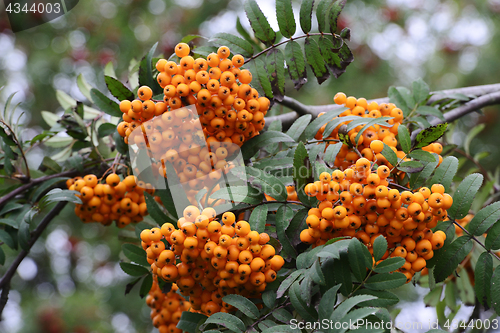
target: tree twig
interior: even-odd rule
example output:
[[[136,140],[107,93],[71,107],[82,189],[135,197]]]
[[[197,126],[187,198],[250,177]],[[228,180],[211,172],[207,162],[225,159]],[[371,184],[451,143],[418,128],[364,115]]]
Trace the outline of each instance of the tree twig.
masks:
[[[16,257],[7,271],[2,277],[0,281],[0,289],[2,289],[2,293],[0,299],[0,321],[1,319],[2,312],[8,299],[8,295],[10,288],[10,282],[23,259],[28,255],[30,250],[35,243],[52,220],[56,216],[60,213],[67,203],[66,201],[61,201],[56,204],[47,214],[31,234],[30,241],[29,239],[27,250],[23,249]]]

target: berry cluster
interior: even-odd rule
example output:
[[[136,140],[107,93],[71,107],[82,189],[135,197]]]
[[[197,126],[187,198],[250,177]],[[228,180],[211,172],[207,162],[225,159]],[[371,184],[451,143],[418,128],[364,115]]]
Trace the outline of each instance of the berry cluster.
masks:
[[[382,234],[386,239],[389,248],[383,259],[390,255],[404,257],[407,261],[398,271],[405,273],[409,282],[415,273],[426,267],[426,261],[433,257],[433,251],[442,247],[447,235],[441,231],[434,232],[430,229],[435,227],[439,221],[447,219],[447,211],[453,203],[452,197],[444,191],[444,186],[436,184],[430,188],[422,187],[418,192],[402,191],[390,187],[390,169],[386,166],[380,166],[372,172],[370,160],[360,157],[352,167],[342,171],[336,169],[333,173],[323,172],[320,176],[320,180],[306,185],[305,192],[308,196],[316,197],[320,202],[317,208],[310,209],[306,221],[308,228],[301,232],[300,237],[302,242],[316,246],[321,245],[330,239],[341,236],[356,237],[366,245],[371,253],[374,240]]]
[[[170,291],[165,294],[161,291],[156,275],[153,280],[153,284],[146,299],[146,303],[151,309],[151,317],[154,327],[158,328],[159,333],[182,333],[183,331],[176,327],[181,317],[183,311],[187,311],[191,308],[191,304],[184,299],[181,295],[176,292],[178,288],[176,284],[172,284]]]
[[[162,115],[166,112],[176,110],[184,106],[195,105],[207,142],[233,143],[240,146],[247,140],[258,134],[265,124],[264,117],[270,105],[270,101],[265,97],[260,97],[257,91],[249,85],[253,79],[250,70],[240,68],[245,62],[243,56],[237,54],[230,58],[230,49],[225,46],[221,46],[216,53],[209,54],[207,59],[201,58],[195,59],[190,55],[190,47],[184,43],[179,43],[175,48],[175,53],[180,59],[179,63],[162,59],[157,62],[156,68],[159,72],[156,80],[164,90],[164,96],[163,101],[152,100],[153,94],[151,88],[146,86],[140,87],[138,91],[138,99],[133,101],[123,100],[120,104],[120,109],[123,113],[123,121],[118,126],[118,131],[123,137],[128,138],[133,129],[145,122]],[[175,131],[171,136],[160,128],[157,132],[159,140],[184,142],[184,138],[176,136]]]
[[[144,196],[145,191],[150,194],[154,194],[154,189],[150,186],[141,181],[137,182],[135,176],[128,176],[122,180],[117,174],[113,173],[106,177],[105,183],[100,183],[96,175],[90,174],[83,177],[77,177],[66,180],[67,189],[80,192],[78,196],[84,203],[75,205],[75,213],[84,223],[93,222],[97,222],[108,226],[115,220],[118,227],[123,228],[132,222],[136,223],[143,220],[143,216],[148,214]]]
[[[394,168],[381,153],[384,147],[384,143],[392,149],[399,158],[407,160],[404,152],[397,149],[398,142],[396,138],[398,131],[398,127],[402,124],[403,118],[403,114],[402,110],[392,103],[387,103],[379,104],[374,101],[369,104],[365,98],[356,98],[352,96],[347,97],[344,93],[340,92],[334,96],[334,102],[339,105],[343,105],[348,109],[339,115],[339,117],[356,116],[368,118],[393,117],[387,121],[387,126],[379,125],[374,125],[364,130],[356,143],[356,138],[359,132],[366,125],[360,125],[350,130],[347,134],[350,138],[350,142],[355,146],[363,157],[371,161],[375,161],[379,165],[387,165],[390,169]],[[342,170],[349,168],[359,157],[357,152],[352,148],[343,143],[341,150],[337,155],[334,164]],[[439,155],[442,151],[442,145],[438,143],[433,143],[427,146],[422,149]],[[339,133],[342,129],[342,125],[347,125],[352,121],[346,121],[339,124],[326,139],[339,139]],[[324,124],[317,133],[315,138],[319,140],[323,138],[323,134],[325,129],[328,124]],[[404,172],[398,172],[402,179]],[[439,165],[443,158],[439,156]]]
[[[283,258],[275,253],[274,246],[266,244],[271,238],[266,234],[251,230],[248,222],[241,220],[237,222],[234,213],[227,212],[222,215],[222,225],[216,218],[216,211],[212,208],[206,208],[201,212],[194,206],[188,206],[184,211],[183,217],[178,220],[178,230],[171,223],[166,223],[160,228],[144,229],[141,234],[142,245],[146,252],[148,261],[151,265],[153,274],[168,282],[176,283],[182,295],[189,297],[193,310],[209,315],[218,312],[225,312],[235,310],[232,306],[222,301],[223,297],[229,294],[239,294],[246,297],[259,298],[269,282],[273,282],[284,263]]]

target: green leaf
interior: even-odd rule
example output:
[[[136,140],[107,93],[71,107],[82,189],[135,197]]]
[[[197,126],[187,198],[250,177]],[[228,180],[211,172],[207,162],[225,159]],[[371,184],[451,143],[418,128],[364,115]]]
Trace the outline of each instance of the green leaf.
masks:
[[[14,249],[15,249],[16,245],[11,235],[3,229],[0,229],[0,241],[1,241],[11,248]]]
[[[412,160],[414,161],[411,161],[401,162],[397,168],[402,171],[408,173],[415,173],[423,170],[424,166],[421,162]]]
[[[399,297],[394,294],[388,291],[380,290],[360,289],[354,293],[353,296],[360,295],[371,295],[376,297],[376,298],[368,301],[362,302],[357,305],[360,307],[382,307],[386,308],[394,305],[399,302]]]
[[[110,99],[98,90],[94,88],[92,88],[90,92],[93,101],[96,106],[102,111],[108,114],[109,115],[116,117],[121,117],[123,113],[121,112],[118,104]]]
[[[183,311],[180,319],[176,327],[186,332],[190,333],[194,333],[198,332],[196,330],[198,326],[208,318],[207,316],[200,313],[193,312],[187,311]]]
[[[2,265],[2,267],[5,263],[6,256],[4,251],[0,246],[0,265]]]
[[[288,205],[284,204],[285,205],[280,206],[276,214],[276,230],[278,238],[280,242],[283,247],[283,251],[293,258],[297,258],[297,253],[295,249],[292,245],[289,238],[286,234],[286,229],[290,223],[286,218],[288,212],[285,210],[292,210]]]
[[[420,106],[416,109],[416,113],[426,116],[433,116],[438,118],[443,121],[447,121],[446,120],[442,112],[434,107],[423,105],[424,106]]]
[[[247,0],[244,5],[244,9],[246,13],[247,17],[254,32],[256,38],[258,39],[268,46],[274,43],[276,37],[276,33],[271,27],[268,21],[262,12],[260,8],[255,0]]]
[[[44,156],[44,157],[40,166],[39,165],[39,170],[46,173],[59,173],[62,171],[62,167],[48,156]]]
[[[298,193],[304,193],[304,187],[310,179],[312,175],[312,171],[309,166],[308,153],[303,143],[301,141],[297,146],[294,154],[293,163],[293,179]]]
[[[353,274],[358,281],[363,281],[367,273],[367,268],[372,268],[372,257],[367,247],[360,242],[357,238],[353,238],[349,243],[348,250],[348,257],[351,269]]]
[[[341,303],[337,307],[330,317],[330,320],[335,323],[339,321],[346,316],[349,311],[359,304],[359,303],[376,299],[376,296],[372,295],[357,295],[346,299]],[[399,273],[402,275],[404,274]]]
[[[128,145],[124,142],[124,138],[120,136],[120,135],[117,130],[113,134],[113,141],[115,142],[117,151],[123,155],[128,155],[129,151]]]
[[[401,128],[398,127],[398,133],[397,135],[398,141],[404,153],[407,154],[410,152],[411,146],[411,139],[408,130],[405,126],[401,126]]]
[[[411,110],[415,107],[416,103],[411,93],[407,88],[403,87],[397,87],[391,86],[388,90],[389,101],[397,105],[396,106],[402,110],[405,117],[409,114]]]
[[[474,287],[477,298],[482,305],[486,307],[491,307],[491,283],[493,272],[493,260],[491,255],[487,252],[483,252],[479,257],[476,264],[474,271],[474,280],[475,282]]]
[[[397,165],[398,159],[397,155],[396,154],[388,145],[384,143],[384,147],[381,153],[387,160],[387,161],[393,166]]]
[[[406,277],[404,274],[397,272],[391,273],[383,273],[372,276],[366,281],[365,286],[369,289],[376,290],[380,290],[393,289],[403,285],[406,283]]]
[[[306,59],[318,81],[319,85],[322,83],[329,78],[330,74],[322,57],[320,51],[318,44],[313,38],[309,37],[305,39],[305,45],[304,43]]]
[[[458,169],[458,165],[459,163],[457,158],[453,156],[449,156],[444,158],[442,162],[436,170],[434,174],[429,183],[430,185],[438,183],[444,185],[446,192],[449,192],[452,181]]]
[[[436,159],[432,153],[419,149],[412,151],[408,156],[412,158],[413,159],[426,162],[434,162]],[[432,172],[434,169],[430,172],[432,173]],[[399,131],[399,126],[398,129]]]
[[[263,171],[253,167],[247,166],[245,167],[236,167],[231,170],[232,173],[241,179],[248,178],[252,186],[262,189],[262,191],[278,201],[287,201],[287,193],[285,185],[276,177]]]
[[[377,308],[369,307],[364,307],[366,308],[361,308],[355,309],[351,311],[341,319],[338,322],[340,326],[341,327],[345,327],[360,320],[370,315],[374,315],[378,310]],[[340,332],[344,332],[348,329],[341,329]],[[370,332],[373,332],[373,329],[371,327]]]
[[[250,69],[252,73],[253,77],[257,79],[261,86],[263,91],[268,98],[271,99],[274,97],[272,90],[271,84],[267,75],[267,71],[266,70],[264,61],[259,58],[255,58],[257,59],[253,59],[250,63]]]
[[[147,256],[145,251],[141,248],[135,245],[128,243],[122,245],[122,250],[125,256],[133,262],[134,262],[142,266],[149,267],[150,265],[147,260]]]
[[[488,232],[485,242],[485,245],[488,250],[495,249],[495,250],[500,249],[500,223],[495,223]]]
[[[283,308],[279,308],[281,309],[277,309],[272,312],[273,317],[279,321],[284,323],[288,323],[293,319],[293,315],[290,312]]]
[[[339,55],[339,50],[329,38],[325,36],[321,36],[319,39],[319,46],[321,54],[327,66],[336,79],[345,72],[345,67],[342,66],[342,61]]]
[[[134,93],[129,89],[121,82],[113,77],[105,75],[105,82],[111,94],[120,101],[125,100],[133,101],[135,98]]]
[[[252,212],[248,221],[252,230],[255,230],[261,233],[265,231],[265,226],[267,218],[268,210],[266,206],[267,205],[256,206],[255,208]]]
[[[276,298],[277,296],[277,299],[281,298],[290,287],[299,277],[303,277],[303,275],[305,271],[304,269],[298,269],[289,274],[286,278],[280,285],[278,288]]]
[[[410,188],[415,189],[424,185],[426,181],[428,181],[429,178],[435,169],[439,162],[439,158],[437,154],[434,153],[429,155],[433,158],[433,162],[423,162],[421,163],[425,166],[424,167],[420,172],[411,174],[410,177]],[[414,152],[418,152],[418,149],[417,151]]]
[[[186,35],[188,36],[184,36],[181,40],[181,43],[188,43],[194,40],[195,39],[199,38],[203,38],[207,39],[205,37],[198,35]]]
[[[276,332],[295,333],[301,333],[302,331],[297,328],[294,328],[290,325],[274,325],[272,326],[267,328],[263,330],[262,329],[262,333],[272,333]]]
[[[130,263],[122,262],[120,262],[120,266],[125,273],[132,276],[142,276],[147,274],[150,272],[145,267]]]
[[[74,99],[66,93],[60,90],[56,90],[56,98],[62,107],[65,110],[70,108],[76,106],[76,100]]]
[[[332,121],[336,117],[346,110],[347,109],[343,109],[341,110],[333,110],[328,112],[320,117],[318,117],[311,122],[306,128],[304,132],[305,139],[309,140],[314,138],[320,128],[324,125]],[[347,117],[342,117],[345,118]],[[326,131],[326,126],[325,129]]]
[[[294,142],[295,140],[286,134],[281,132],[271,131],[267,131],[251,139],[245,143],[242,147],[242,153],[244,160],[249,159],[255,155],[260,149],[272,143],[283,142]]]
[[[441,297],[443,289],[443,288],[442,284],[432,289],[424,298],[424,303],[427,307],[428,306],[436,307],[439,302],[441,301]]]
[[[51,112],[47,111],[41,111],[41,115],[43,120],[51,127],[55,126],[60,118],[55,114]]]
[[[239,310],[247,316],[253,319],[257,319],[259,316],[259,311],[256,305],[247,298],[237,294],[231,294],[223,297],[223,301],[233,306]]]
[[[66,190],[62,190],[58,188],[55,188],[48,192],[41,200],[48,203],[53,202],[66,201],[78,204],[82,204],[82,203],[81,199],[75,196],[75,194],[80,194],[79,192],[75,191]]]
[[[249,186],[231,186],[222,188],[209,196],[213,199],[222,199],[237,202],[241,202],[246,203],[251,205],[261,203],[263,197],[259,190]]]
[[[152,59],[158,45],[158,42],[152,46],[147,55],[143,57],[139,65],[139,85],[142,86],[146,85],[151,88],[153,92],[153,96],[161,93],[163,90],[153,76],[153,68]]]
[[[300,137],[310,122],[312,118],[312,115],[308,114],[300,117],[296,120],[294,122],[290,127],[286,133],[289,136],[296,141],[298,141]]]
[[[500,270],[498,265],[494,272],[491,279],[491,305],[497,314],[498,315],[500,315]]]
[[[326,143],[324,142],[320,143],[314,144],[313,143],[310,147],[308,155],[309,155],[309,161],[313,163],[313,165],[316,161],[318,156],[324,152],[325,150]]]
[[[453,204],[448,211],[451,219],[461,219],[467,215],[475,196],[481,185],[483,181],[483,176],[478,173],[473,173],[468,176],[461,182],[453,196]]]
[[[275,308],[274,307],[276,303],[277,297],[277,295],[276,290],[270,289],[262,293],[262,300],[265,306],[269,309]]]
[[[420,79],[415,80],[412,84],[413,95],[414,99],[418,104],[423,102],[427,99],[430,92],[430,90],[428,85],[422,78],[418,78]]]
[[[326,285],[326,280],[321,268],[320,260],[318,257],[315,262],[313,264],[308,272],[312,280],[317,284],[322,285]]]
[[[396,270],[403,266],[405,262],[405,259],[400,257],[390,257],[378,263],[374,269],[375,272],[380,273],[388,273]]]
[[[316,11],[316,16],[318,24],[318,30],[321,32],[326,32],[327,30],[327,26],[326,17],[331,0],[320,0],[317,6]]]
[[[338,17],[345,6],[346,0],[335,0],[330,6],[330,8],[328,14],[328,18],[330,26],[330,32],[335,33],[337,29],[337,21]]]
[[[373,255],[376,262],[380,260],[384,255],[387,250],[388,246],[388,245],[387,241],[383,235],[379,235],[375,240],[373,244]]]
[[[83,74],[79,74],[77,78],[77,85],[81,93],[91,102],[92,102],[91,96],[90,95],[90,91],[92,88],[87,82],[84,77]]]
[[[139,293],[140,297],[143,298],[148,294],[151,289],[153,283],[153,279],[152,274],[147,274],[144,278],[141,285]]]
[[[465,152],[468,154],[470,154],[470,145],[472,141],[477,135],[483,131],[486,126],[487,125],[483,123],[476,126],[471,129],[470,130],[467,135],[463,144]]]
[[[204,325],[210,324],[211,323],[219,325],[224,327],[234,332],[239,333],[245,331],[246,327],[242,320],[235,316],[231,314],[220,312],[212,314],[205,322]]]
[[[289,293],[290,300],[292,305],[297,312],[304,320],[312,322],[316,321],[318,317],[317,313],[314,307],[308,306],[305,301],[301,298],[300,291],[300,285],[296,280],[291,287]]]
[[[414,148],[422,148],[434,142],[443,136],[447,128],[448,124],[444,123],[445,124],[438,124],[438,125],[427,128],[418,133],[415,144]]]
[[[18,229],[19,228],[19,224],[20,222],[13,219],[7,218],[1,218],[0,220],[0,224],[2,224],[10,226],[14,228],[14,229]]]
[[[349,258],[345,249],[341,249],[339,252],[339,260],[334,260],[332,269],[333,277],[334,284],[341,284],[340,291],[344,296],[348,296],[351,293],[353,285],[351,275],[351,270],[350,265]]]
[[[59,183],[68,179],[70,179],[67,177],[57,177],[46,181],[40,184],[31,196],[31,200],[35,201],[35,202],[39,200],[40,196],[41,196],[50,188]]]
[[[440,282],[445,280],[452,273],[471,251],[473,246],[472,240],[467,236],[463,236],[456,239],[448,246],[443,248],[434,268],[434,275],[436,282]]]
[[[338,153],[339,153],[342,146],[342,143],[338,142],[340,143],[330,144],[329,144],[326,150],[324,155],[323,160],[328,163],[333,164]]]
[[[24,221],[21,221],[19,225],[18,234],[17,233],[18,242],[21,248],[26,251],[29,251],[29,244],[31,237],[30,233],[29,224]],[[30,212],[26,213],[29,214]]]
[[[327,319],[332,315],[335,304],[337,300],[337,294],[339,289],[341,285],[337,284],[326,291],[321,297],[318,309],[319,318],[322,319]]]
[[[98,137],[101,138],[105,137],[106,136],[114,134],[114,133],[116,130],[116,125],[109,123],[104,123],[98,127]]]
[[[155,200],[153,196],[146,192],[144,192],[145,199],[147,207],[147,209],[149,214],[157,224],[161,226],[162,225],[167,222],[174,223],[176,224],[176,221],[173,220],[164,213],[161,209],[159,205]]]
[[[312,15],[314,4],[314,0],[303,0],[301,4],[300,11],[300,22],[301,28],[304,33],[309,33],[311,29],[311,25]]]
[[[379,118],[374,118],[368,121],[362,129],[360,130],[355,138],[355,142],[358,142],[361,136],[364,132],[364,131],[368,129],[374,125],[382,125],[392,127],[392,125],[390,125],[386,122],[389,120],[394,118],[392,117],[381,117]]]
[[[293,10],[292,4],[291,0],[276,0],[276,14],[279,28],[282,35],[286,38],[291,38],[294,34],[296,30],[296,25]]]
[[[285,49],[285,58],[288,70],[290,77],[294,84],[295,89],[300,89],[307,81],[307,75],[306,64],[302,50],[300,46],[297,42],[292,40],[286,44]]]
[[[240,54],[245,57],[251,57],[254,51],[252,45],[246,40],[231,34],[227,33],[216,33],[210,40],[214,45],[219,47],[222,46],[228,46],[233,54]]]
[[[236,19],[236,29],[239,34],[246,40],[255,45],[255,41],[254,40],[251,36],[249,32],[243,27],[239,18],[238,16]]]
[[[467,226],[467,228],[474,236],[479,236],[486,232],[490,227],[500,219],[500,202],[496,202],[485,207],[478,212],[475,215]]]
[[[285,60],[282,51],[276,48],[267,52],[266,61],[267,62],[266,66],[268,74],[269,81],[270,81],[274,97],[278,101],[282,101],[285,94],[285,69],[284,64]]]

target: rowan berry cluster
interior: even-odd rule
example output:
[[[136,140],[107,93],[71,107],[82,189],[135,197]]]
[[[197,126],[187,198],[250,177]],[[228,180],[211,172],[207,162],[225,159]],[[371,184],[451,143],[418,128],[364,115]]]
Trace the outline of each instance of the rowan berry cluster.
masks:
[[[105,182],[101,183],[96,175],[90,174],[83,177],[77,177],[66,180],[67,189],[81,192],[77,195],[83,202],[83,204],[75,204],[75,213],[84,223],[93,222],[101,223],[104,225],[110,225],[115,220],[118,227],[122,228],[133,222],[136,223],[143,220],[143,216],[148,214],[147,207],[145,202],[144,193],[154,194],[154,189],[149,185],[141,181],[137,182],[135,176],[128,176],[122,180],[117,174],[113,173],[107,176]]]
[[[385,165],[392,169],[393,167],[381,153],[384,147],[384,143],[390,147],[400,159],[408,160],[405,153],[397,149],[398,142],[396,137],[398,133],[398,129],[403,120],[403,111],[392,103],[385,103],[379,104],[375,101],[368,103],[365,98],[356,98],[352,96],[347,97],[344,93],[340,92],[334,96],[334,102],[339,105],[343,105],[348,109],[340,114],[339,117],[356,116],[368,118],[393,117],[387,121],[387,126],[381,125],[374,125],[364,129],[364,125],[360,125],[350,130],[347,134],[351,142],[358,150],[363,157],[371,161],[375,161],[379,165]],[[358,153],[352,148],[343,143],[342,147],[336,157],[334,164],[342,170],[349,168],[359,157]],[[348,120],[339,124],[326,139],[339,139],[339,131],[342,131],[341,126],[349,124],[352,120]],[[442,151],[442,145],[439,143],[432,143],[422,149],[439,155]],[[324,129],[329,125],[325,124],[314,137],[319,140],[323,138]],[[364,130],[356,143],[356,138],[361,129]],[[399,172],[400,177],[404,178],[404,172]],[[439,156],[439,165],[443,158]]]
[[[184,211],[183,217],[178,220],[177,229],[171,223],[165,223],[159,228],[146,229],[141,232],[142,245],[147,254],[147,259],[151,266],[153,274],[168,282],[176,283],[182,295],[188,296],[193,310],[209,315],[218,312],[226,312],[235,310],[232,306],[222,301],[223,297],[229,294],[239,294],[246,297],[260,298],[267,284],[275,280],[278,272],[284,264],[284,259],[275,253],[274,246],[267,244],[270,239],[269,234],[252,231],[248,222],[241,220],[237,222],[234,214],[230,212],[223,213],[221,221],[216,220],[216,211],[212,208],[206,208],[201,212],[194,206],[188,206]]]
[[[180,59],[179,64],[161,58],[156,64],[156,68],[159,72],[157,79],[158,83],[164,90],[164,96],[163,101],[152,100],[153,93],[150,87],[143,86],[138,89],[138,99],[133,101],[123,100],[120,104],[120,109],[123,113],[123,121],[118,126],[118,132],[127,139],[132,131],[143,123],[170,111],[176,110],[184,106],[195,105],[207,142],[233,143],[240,146],[247,140],[258,134],[265,124],[264,117],[270,105],[270,101],[265,97],[260,97],[257,91],[249,85],[253,79],[250,71],[246,69],[240,69],[245,61],[242,55],[237,54],[230,58],[230,48],[222,46],[214,53],[208,54],[207,59],[201,58],[195,59],[189,55],[191,51],[189,45],[180,42],[175,48],[175,53]],[[163,126],[159,125],[158,136],[157,140],[176,141],[180,144],[185,142],[184,138],[162,131]]]
[[[172,284],[170,291],[166,293],[163,293],[158,283],[157,277],[154,276],[152,287],[146,299],[146,304],[151,308],[151,312],[150,316],[152,320],[154,327],[158,328],[159,333],[182,333],[183,331],[176,327],[181,317],[183,311],[188,311],[191,307],[190,302],[186,301],[181,295],[176,292],[178,288],[176,284]]]
[[[337,169],[331,173],[323,172],[320,176],[320,180],[306,185],[305,192],[308,196],[315,197],[320,201],[317,208],[310,209],[306,221],[308,228],[301,232],[300,237],[302,242],[316,246],[324,244],[330,239],[341,236],[356,237],[365,244],[372,254],[373,241],[382,234],[388,242],[388,249],[382,259],[392,256],[399,256],[406,259],[405,264],[398,270],[406,275],[408,281],[426,266],[426,261],[433,257],[434,251],[442,247],[447,235],[441,231],[434,232],[430,229],[435,227],[439,221],[447,219],[447,211],[453,203],[452,197],[445,192],[444,186],[436,184],[430,188],[422,187],[416,193],[390,188],[390,169],[386,166],[380,166],[372,172],[370,160],[360,157],[352,167],[342,171]]]

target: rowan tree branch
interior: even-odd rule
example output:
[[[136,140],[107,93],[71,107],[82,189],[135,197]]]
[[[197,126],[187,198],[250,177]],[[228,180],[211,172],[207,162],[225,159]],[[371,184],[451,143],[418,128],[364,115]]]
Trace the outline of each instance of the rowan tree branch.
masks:
[[[266,123],[269,124],[273,121],[277,120],[281,121],[285,129],[290,127],[294,120],[298,118],[300,115],[309,114],[313,115],[315,117],[320,113],[343,108],[344,107],[334,104],[313,106],[305,105],[290,97],[285,96],[282,102],[278,102],[294,111],[282,115],[266,117]],[[429,99],[428,103],[431,104],[450,95],[458,93],[468,95],[473,95],[478,97],[467,103],[465,105],[472,103],[484,96],[496,93],[500,93],[500,82],[499,84],[495,84],[458,88],[432,92],[433,96]],[[444,114],[446,119],[448,113],[451,120],[446,120],[451,122],[464,114],[456,114],[460,107]],[[390,102],[388,97],[373,99],[370,101],[375,101],[380,104]],[[491,102],[492,97],[494,100],[496,95],[492,95],[479,101],[490,100],[490,104],[486,105],[500,104],[500,101],[495,102]],[[452,118],[456,116],[457,118]]]
[[[1,321],[1,316],[8,299],[8,295],[10,288],[10,283],[17,269],[24,258],[28,255],[30,250],[35,243],[52,220],[56,216],[60,213],[67,203],[66,201],[61,201],[56,204],[47,214],[33,231],[29,240],[27,250],[23,249],[19,253],[10,266],[7,271],[2,277],[0,281],[0,289],[2,289],[0,300],[0,319]]]

